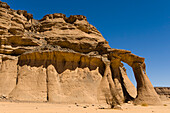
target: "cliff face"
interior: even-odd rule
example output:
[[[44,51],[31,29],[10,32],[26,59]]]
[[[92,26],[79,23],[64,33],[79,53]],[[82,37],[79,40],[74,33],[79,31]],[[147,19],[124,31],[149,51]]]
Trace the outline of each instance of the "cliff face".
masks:
[[[13,10],[5,3],[0,1],[0,52],[1,56],[0,65],[0,95],[13,100],[32,101],[44,101],[73,103],[77,102],[82,103],[106,103],[106,102],[115,106],[129,100],[133,100],[135,104],[140,104],[145,103],[153,105],[154,104],[162,104],[146,74],[145,67],[144,58],[134,55],[129,51],[110,48],[107,41],[103,37],[99,31],[87,21],[86,17],[81,15],[72,15],[68,17],[60,13],[50,14],[45,16],[40,20],[33,19],[33,15],[21,10]],[[122,62],[126,63],[133,68],[133,69],[137,83],[137,90],[130,81],[123,66]]]

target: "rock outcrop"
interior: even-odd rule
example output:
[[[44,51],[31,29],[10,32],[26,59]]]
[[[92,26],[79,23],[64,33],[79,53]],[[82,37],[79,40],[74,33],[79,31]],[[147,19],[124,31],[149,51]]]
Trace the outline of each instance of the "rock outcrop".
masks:
[[[140,104],[144,103],[154,105],[162,104],[146,74],[146,70],[144,58],[134,55],[129,51],[110,48],[107,41],[103,37],[99,31],[87,21],[86,17],[81,15],[72,15],[68,17],[61,13],[49,14],[45,16],[40,20],[33,19],[33,15],[23,10],[12,10],[9,5],[0,1],[0,76],[0,95],[11,100],[28,101],[39,101],[43,102],[45,101],[61,103],[108,103],[113,107],[128,101],[134,101],[135,104]],[[126,63],[133,68],[133,69],[137,83],[137,91],[126,74],[126,70],[123,66],[122,62]]]
[[[165,101],[166,100],[170,100],[170,87],[155,87],[155,89],[161,100]]]

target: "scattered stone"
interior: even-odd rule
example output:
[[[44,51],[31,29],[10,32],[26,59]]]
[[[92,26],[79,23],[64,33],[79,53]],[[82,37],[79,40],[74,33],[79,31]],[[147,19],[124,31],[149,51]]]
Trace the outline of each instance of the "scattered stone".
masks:
[[[80,106],[76,103],[75,104],[76,106]]]
[[[83,106],[83,108],[87,108],[87,106]]]
[[[3,99],[7,99],[7,96],[5,95],[1,95],[0,98]]]
[[[123,110],[121,106],[120,105],[116,105],[115,107],[114,105],[114,109],[121,110]]]
[[[131,101],[126,102],[129,104],[130,104],[134,103]]]
[[[99,109],[106,109],[103,107],[99,107]]]

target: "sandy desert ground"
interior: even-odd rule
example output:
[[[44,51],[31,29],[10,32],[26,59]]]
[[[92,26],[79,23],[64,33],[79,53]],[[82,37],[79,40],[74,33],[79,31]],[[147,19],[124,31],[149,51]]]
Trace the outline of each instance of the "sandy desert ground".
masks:
[[[104,108],[106,109],[98,109],[102,107],[106,107],[108,106],[96,105],[89,105],[77,104],[79,105],[71,104],[63,104],[45,103],[37,103],[19,102],[0,102],[0,113],[170,113],[170,101],[163,101],[163,106],[135,106],[131,104],[127,104],[127,103],[122,106],[122,110],[110,109]]]

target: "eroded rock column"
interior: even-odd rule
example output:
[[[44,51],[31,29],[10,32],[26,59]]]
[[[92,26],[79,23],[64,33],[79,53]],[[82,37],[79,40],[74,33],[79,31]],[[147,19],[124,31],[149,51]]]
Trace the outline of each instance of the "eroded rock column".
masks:
[[[110,91],[112,96],[112,102],[108,104],[112,105],[110,106],[113,107],[114,107],[123,103],[123,101],[120,95],[119,94],[119,93],[116,89],[115,83],[114,82],[112,78],[112,75],[110,67],[110,61],[106,59],[103,59],[103,61],[105,65],[105,69],[104,76],[106,77],[109,84]]]
[[[7,98],[9,93],[13,90],[16,85],[17,71],[17,58],[13,57],[10,57],[12,58],[5,56],[7,57],[0,56],[0,96],[3,96],[4,99],[4,97]]]
[[[46,77],[46,69],[42,67],[44,66],[37,67],[33,67],[26,65],[22,66],[19,66],[18,71],[18,81],[16,87],[10,92],[9,97],[10,98],[13,100],[26,101],[41,101],[39,102],[47,101],[47,94]]]
[[[133,63],[132,67],[134,72],[135,77],[137,82],[137,97],[134,101],[134,104],[143,104],[156,105],[160,105],[161,103],[161,101],[158,96],[154,89],[154,88],[151,83],[147,75],[146,76],[145,68],[145,64],[140,63],[136,62],[138,63]]]
[[[50,102],[62,102],[63,98],[62,92],[59,80],[58,74],[53,65],[49,65],[47,68],[47,100]]]
[[[119,95],[119,97],[120,97],[123,102],[125,98],[124,97],[123,91],[121,83],[122,83],[121,79],[120,70],[119,68],[121,63],[120,59],[116,58],[114,58],[112,57],[111,63],[110,66],[111,64],[111,69],[113,77],[113,81],[115,85],[115,87]]]

